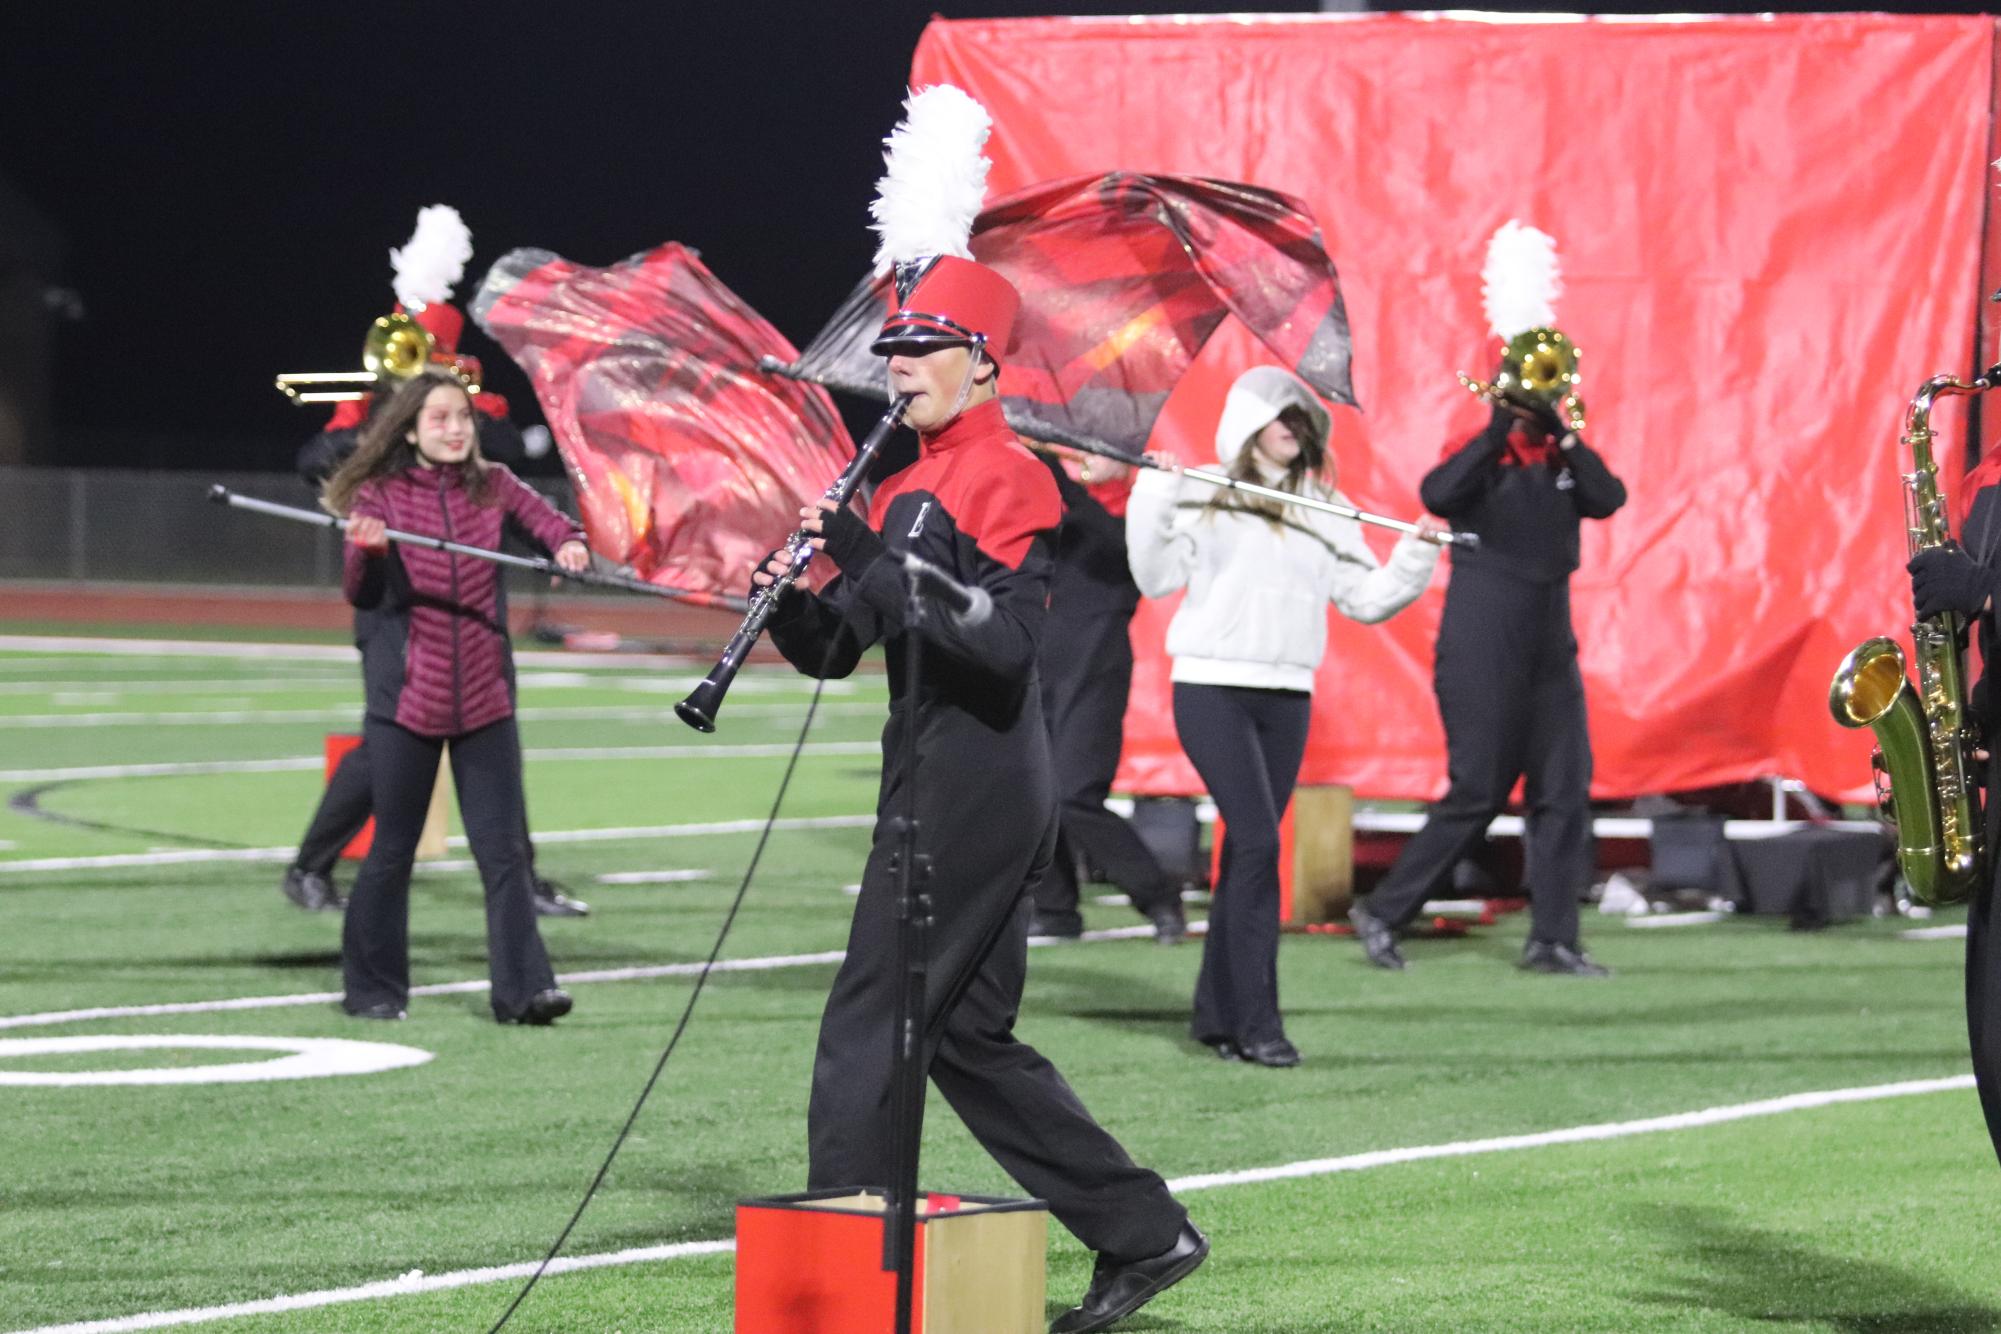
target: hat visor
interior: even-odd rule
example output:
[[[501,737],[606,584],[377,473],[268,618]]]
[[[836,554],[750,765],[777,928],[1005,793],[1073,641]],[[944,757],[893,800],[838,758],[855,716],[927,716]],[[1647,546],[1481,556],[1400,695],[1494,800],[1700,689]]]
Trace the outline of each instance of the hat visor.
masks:
[[[915,326],[895,326],[883,330],[870,345],[870,351],[877,356],[889,356],[906,350],[921,354],[949,346],[970,346],[971,340],[962,335],[944,333]]]

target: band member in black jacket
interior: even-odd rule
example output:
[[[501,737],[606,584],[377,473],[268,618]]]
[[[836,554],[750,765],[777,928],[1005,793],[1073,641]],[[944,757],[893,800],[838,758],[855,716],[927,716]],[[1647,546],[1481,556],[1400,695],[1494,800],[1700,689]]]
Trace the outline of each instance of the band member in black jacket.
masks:
[[[1455,864],[1480,842],[1491,819],[1503,809],[1518,778],[1525,778],[1531,929],[1520,966],[1534,971],[1589,976],[1607,975],[1580,947],[1578,901],[1593,879],[1594,855],[1588,798],[1592,764],[1584,697],[1570,612],[1569,577],[1578,564],[1580,520],[1609,518],[1626,500],[1626,490],[1597,454],[1547,408],[1496,405],[1487,428],[1447,456],[1424,478],[1419,493],[1428,510],[1479,536],[1478,548],[1456,550],[1436,647],[1434,682],[1447,739],[1449,788],[1374,892],[1350,911],[1369,960],[1391,970],[1406,966],[1393,933],[1417,917],[1427,899],[1446,887]]]
[[[1085,1300],[1051,1327],[1059,1334],[1105,1329],[1197,1266],[1209,1246],[1157,1174],[1138,1165],[1093,1118],[1047,1060],[1013,1034],[1026,971],[1029,892],[1050,865],[1057,807],[1036,671],[1050,577],[1049,538],[1061,518],[1055,482],[1005,426],[994,383],[1019,299],[999,273],[964,258],[935,258],[885,324],[873,350],[887,357],[891,392],[911,396],[906,419],[920,434],[919,457],[876,490],[868,521],[827,501],[801,515],[841,573],[820,595],[788,590],[770,625],[773,644],[805,674],[844,677],[873,643],[886,644],[891,692],[878,811],[901,812],[912,778],[933,914],[923,1040],[930,1078],[988,1153],[1099,1256]],[[809,1188],[881,1186],[891,1181],[893,1033],[898,987],[894,822],[878,821],[845,952],[823,1015],[809,1106]],[[904,694],[906,590],[897,556],[912,552],[991,596],[992,614],[974,625],[940,607],[927,618],[918,698]],[[903,771],[906,728],[917,728],[921,774]],[[788,566],[780,554],[754,575],[762,587]]]
[[[1159,942],[1172,945],[1187,933],[1178,879],[1161,865],[1129,822],[1105,806],[1118,767],[1134,659],[1128,630],[1141,596],[1127,562],[1124,510],[1130,487],[1130,465],[1085,457],[1080,462],[1044,456],[1065,507],[1056,537],[1048,612],[1038,670],[1055,774],[1059,810],[1057,843],[1051,867],[1035,890],[1031,935],[1074,939],[1082,933],[1077,865],[1080,858],[1128,895],[1133,907],[1152,923]]]
[[[1995,878],[2001,869],[2001,759],[2001,744],[2001,704],[1989,667],[2001,653],[2001,630],[1997,630],[1996,596],[2001,593],[2001,454],[1991,454],[1963,479],[1964,492],[1972,498],[1963,508],[1962,542],[1920,551],[1909,563],[1916,614],[1921,620],[1954,611],[1967,617],[1980,646],[1983,678],[1972,687],[1969,712],[1986,745],[1984,825],[1989,880],[1974,891],[1969,904],[1965,993],[1972,1062],[1983,1112],[1997,1156],[2001,1156],[2001,942],[1997,942],[1993,918]]]

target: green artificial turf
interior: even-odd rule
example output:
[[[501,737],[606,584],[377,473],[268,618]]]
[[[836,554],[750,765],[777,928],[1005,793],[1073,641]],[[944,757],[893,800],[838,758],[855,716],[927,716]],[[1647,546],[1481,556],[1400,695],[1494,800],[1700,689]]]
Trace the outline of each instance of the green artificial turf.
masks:
[[[1766,919],[1643,932],[1587,915],[1588,944],[1618,975],[1599,983],[1518,974],[1519,918],[1456,940],[1411,941],[1407,974],[1377,972],[1342,938],[1286,937],[1280,960],[1283,1009],[1306,1064],[1279,1072],[1216,1061],[1184,1036],[1199,947],[1110,940],[1036,949],[1020,1025],[1139,1159],[1177,1177],[1650,1117],[1794,1094],[1964,1073],[1960,943],[1906,939],[1894,920],[1798,934]],[[578,1009],[550,1031],[497,1027],[476,992],[414,998],[406,1024],[362,1025],[324,1003],[0,1027],[0,1071],[189,1066],[258,1055],[176,1051],[6,1059],[4,1039],[92,1034],[341,1037],[422,1047],[428,1064],[365,1076],[231,1085],[0,1089],[0,1331],[262,1299],[538,1259],[576,1206],[692,991],[687,975],[572,983]],[[1671,1131],[1210,1187],[1185,1196],[1216,1248],[1206,1268],[1121,1328],[1140,1331],[1549,1330],[1949,1331],[2001,1329],[2001,1283],[1987,1242],[2001,1224],[2001,1183],[1973,1093],[1960,1089]],[[202,846],[283,847],[305,824],[319,777],[297,771],[0,781],[9,797],[40,787],[46,810],[142,834],[1,814],[0,1015],[338,991],[338,917],[300,913],[278,896],[276,860],[7,871],[9,861]],[[681,728],[647,674],[616,667],[523,677],[524,737],[541,869],[593,903],[593,917],[542,924],[559,973],[697,962],[708,952],[756,839],[748,832],[575,841],[578,832],[762,818],[783,760],[710,754],[533,758],[537,750],[783,744],[808,697],[792,677],[758,671],[714,738]],[[804,1187],[804,1097],[831,963],[717,974],[653,1098],[566,1250],[575,1256],[730,1237],[735,1200]],[[312,757],[328,724],[263,721],[272,710],[353,712],[355,676],[340,664],[0,653],[0,769],[12,774],[126,763]],[[731,1328],[731,1258],[708,1254],[549,1277],[508,1328],[525,1331],[713,1331]],[[868,830],[842,826],[777,832],[725,955],[743,959],[840,949]],[[487,1329],[517,1290],[510,1280],[195,1326],[237,1334]],[[486,971],[476,875],[427,867],[412,895],[415,982],[477,981]],[[864,751],[803,760],[783,815],[866,815],[874,803],[873,758]],[[1015,1190],[934,1097],[923,1176],[938,1188],[1005,1195]],[[881,678],[864,676],[838,697],[814,741],[868,743],[880,725]],[[17,725],[53,714],[206,712],[246,715],[206,724]],[[1051,1313],[1088,1282],[1089,1256],[1052,1226]],[[688,882],[605,885],[598,875],[667,869],[707,871]],[[1091,927],[1135,924],[1129,909],[1089,905]],[[579,707],[650,716],[579,717]]]

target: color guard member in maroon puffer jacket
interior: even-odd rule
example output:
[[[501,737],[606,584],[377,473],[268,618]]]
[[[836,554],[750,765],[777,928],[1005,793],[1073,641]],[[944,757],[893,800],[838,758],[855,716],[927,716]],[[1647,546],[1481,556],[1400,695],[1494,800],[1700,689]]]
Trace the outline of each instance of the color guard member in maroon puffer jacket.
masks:
[[[569,1011],[572,999],[558,988],[533,914],[531,865],[524,835],[520,749],[505,672],[508,634],[497,609],[498,567],[489,561],[421,548],[390,548],[383,532],[389,527],[494,550],[506,523],[553,553],[557,566],[578,571],[589,565],[581,531],[505,468],[479,457],[470,397],[449,372],[425,371],[400,390],[367,429],[354,454],[326,483],[325,506],[349,519],[343,590],[356,607],[379,609],[401,639],[402,674],[390,701],[372,690],[363,734],[372,757],[376,837],[351,891],[343,933],[344,1009],[362,1018],[402,1018],[408,995],[408,891],[415,848],[446,741],[463,822],[485,889],[492,1010],[500,1022],[546,1024]]]

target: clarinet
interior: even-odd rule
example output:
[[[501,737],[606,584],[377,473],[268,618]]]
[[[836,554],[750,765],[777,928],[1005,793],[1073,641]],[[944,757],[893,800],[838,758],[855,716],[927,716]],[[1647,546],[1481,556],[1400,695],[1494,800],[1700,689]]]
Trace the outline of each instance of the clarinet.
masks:
[[[806,570],[814,551],[809,534],[797,529],[785,548],[789,567],[770,584],[753,592],[747,614],[708,676],[674,709],[686,724],[705,734],[715,732],[715,718],[724,697],[784,595]],[[852,497],[886,440],[901,422],[911,398],[899,395],[865,439],[844,471],[823,493],[823,499],[842,505]]]

